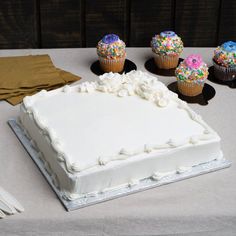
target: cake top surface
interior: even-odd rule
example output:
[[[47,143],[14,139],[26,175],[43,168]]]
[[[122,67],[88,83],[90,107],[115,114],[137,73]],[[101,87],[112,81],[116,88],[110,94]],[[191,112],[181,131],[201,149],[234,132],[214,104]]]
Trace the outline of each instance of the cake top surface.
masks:
[[[176,69],[175,73],[178,80],[188,82],[203,83],[207,79],[208,73],[208,68],[206,64],[206,63],[203,62],[201,55],[195,54],[191,54],[182,62],[179,65]]]
[[[158,36],[158,34],[153,37],[151,41],[151,47],[153,52],[160,55],[173,55],[173,56],[181,54],[181,53],[183,50],[183,43],[181,39],[175,32],[171,31],[163,31],[165,32],[161,32]]]
[[[113,34],[107,34],[109,35],[105,35],[98,43],[97,48],[97,52],[98,56],[108,59],[117,59],[125,57],[126,55],[125,47],[127,46],[125,44],[117,35]]]
[[[108,73],[103,75],[95,82],[86,82],[73,86],[67,86],[50,92],[42,91],[35,95],[25,98],[23,102],[22,109],[31,114],[33,119],[44,135],[48,136],[53,148],[58,154],[58,158],[65,163],[65,168],[69,173],[78,174],[94,170],[94,168],[106,168],[103,166],[116,165],[125,161],[130,161],[134,158],[152,153],[162,153],[168,151],[187,145],[195,145],[218,137],[206,123],[193,111],[188,106],[185,102],[177,98],[177,95],[168,90],[166,86],[157,80],[157,78],[140,71],[133,71],[127,74]]]
[[[236,67],[236,42],[230,41],[228,41],[222,44],[222,45],[217,47],[214,51],[214,55],[213,60],[220,65],[225,67],[234,68]]]

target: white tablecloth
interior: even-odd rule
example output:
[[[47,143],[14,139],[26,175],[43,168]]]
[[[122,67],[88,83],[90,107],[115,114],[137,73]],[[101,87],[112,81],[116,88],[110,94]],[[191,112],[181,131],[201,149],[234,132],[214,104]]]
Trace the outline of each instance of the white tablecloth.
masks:
[[[230,168],[150,190],[67,213],[46,181],[7,124],[7,120],[12,117],[16,117],[19,113],[19,106],[14,107],[1,100],[0,105],[0,185],[13,194],[25,206],[25,212],[0,220],[0,235],[44,235],[95,235],[236,235],[236,167],[234,163]],[[205,106],[194,104],[189,105],[202,116],[204,120],[218,132],[222,139],[222,147],[225,157],[233,163],[236,159],[236,90],[206,81],[216,89],[216,96]],[[95,47],[88,49],[59,49],[37,50],[0,50],[0,56],[10,56],[34,54],[49,54],[56,66],[73,73],[82,76],[83,80],[96,80],[97,76],[90,71],[90,65],[97,59]],[[151,55],[151,50],[147,48],[127,48],[128,59],[136,63],[139,70],[145,71],[144,63]],[[185,48],[182,58],[191,53],[201,53],[205,61],[210,65],[213,52],[213,48]],[[163,77],[159,76],[160,80],[166,84],[176,81],[174,77]]]

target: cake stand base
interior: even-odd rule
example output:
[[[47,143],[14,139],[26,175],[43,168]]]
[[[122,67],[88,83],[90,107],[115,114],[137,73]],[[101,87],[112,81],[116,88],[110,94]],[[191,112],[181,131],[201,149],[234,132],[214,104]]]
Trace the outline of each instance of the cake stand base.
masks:
[[[74,200],[67,200],[63,197],[63,193],[59,189],[55,187],[51,178],[47,171],[45,170],[43,162],[39,159],[37,154],[38,152],[32,145],[28,137],[26,136],[20,123],[17,119],[11,119],[7,122],[19,140],[39,169],[51,187],[54,191],[61,202],[67,211],[70,211],[98,203],[113,199],[142,191],[163,185],[169,184],[175,182],[190,178],[222,169],[230,166],[232,163],[224,159],[216,160],[193,167],[191,170],[181,173],[169,175],[164,177],[157,181],[151,178],[146,178],[140,181],[139,183],[132,186],[127,186],[114,190],[102,192],[84,197]]]

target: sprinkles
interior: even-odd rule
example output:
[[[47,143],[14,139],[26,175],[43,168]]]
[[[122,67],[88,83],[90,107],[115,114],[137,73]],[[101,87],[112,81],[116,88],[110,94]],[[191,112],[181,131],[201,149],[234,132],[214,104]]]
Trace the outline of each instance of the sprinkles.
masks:
[[[182,62],[180,64],[176,69],[175,72],[176,76],[179,81],[184,82],[191,83],[191,82],[199,84],[203,84],[207,78],[209,73],[208,72],[208,68],[206,64],[206,63],[203,62],[201,57],[202,56],[193,54],[189,56]]]
[[[229,42],[226,42],[220,46],[219,46],[215,49],[214,54],[213,60],[220,65],[225,67],[232,68],[236,68],[236,43],[231,41],[227,41]]]
[[[160,35],[156,35],[152,38],[151,43],[152,51],[157,54],[162,55],[173,55],[171,56],[179,55],[183,50],[183,43],[180,37],[176,35],[173,31],[163,31],[165,32],[161,32]]]
[[[98,56],[108,59],[119,59],[125,57],[126,55],[125,47],[126,47],[125,43],[121,40],[120,40],[118,36],[114,34],[107,34],[109,35],[105,35],[98,43],[97,48],[97,52]]]

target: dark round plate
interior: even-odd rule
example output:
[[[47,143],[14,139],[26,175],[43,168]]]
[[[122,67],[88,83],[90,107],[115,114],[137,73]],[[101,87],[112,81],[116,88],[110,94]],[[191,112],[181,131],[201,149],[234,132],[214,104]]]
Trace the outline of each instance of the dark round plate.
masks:
[[[202,94],[198,95],[193,97],[187,96],[182,95],[178,90],[177,86],[177,82],[174,82],[170,84],[169,83],[168,87],[171,91],[177,93],[179,98],[182,100],[186,101],[188,103],[197,103],[201,105],[207,105],[209,100],[213,98],[215,96],[216,92],[214,88],[210,85],[206,83],[205,84],[203,89]]]
[[[209,71],[208,80],[214,83],[221,84],[221,85],[225,85],[231,88],[236,88],[236,79],[232,81],[221,81],[217,79],[214,75],[214,66],[210,66],[212,67],[209,67]]]
[[[118,73],[122,74],[123,72],[127,73],[133,70],[137,70],[137,66],[131,61],[127,59],[126,58],[124,66],[124,70]],[[98,60],[94,62],[93,62],[91,66],[90,67],[90,68],[93,73],[97,75],[101,75],[105,73],[100,67],[99,61]]]
[[[152,73],[157,75],[166,76],[175,76],[175,69],[177,68],[169,69],[161,69],[157,67],[154,61],[154,58],[151,58],[147,60],[144,65],[147,70]],[[179,58],[179,62],[178,64],[185,59]]]

